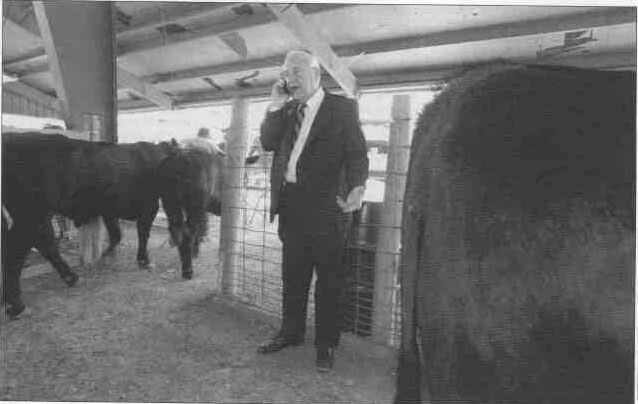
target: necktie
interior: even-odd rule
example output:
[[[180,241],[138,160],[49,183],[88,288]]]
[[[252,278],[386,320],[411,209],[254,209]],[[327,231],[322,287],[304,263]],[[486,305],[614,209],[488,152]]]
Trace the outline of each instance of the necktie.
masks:
[[[291,156],[292,158],[292,152],[294,148],[297,141],[304,118],[305,114],[305,110],[306,104],[302,103],[298,103],[295,107],[293,115],[294,123],[294,131],[289,147],[288,152],[288,156],[286,166],[287,168],[290,161]]]
[[[296,106],[296,108],[294,117],[295,121],[295,130],[293,142],[293,148],[299,133],[304,119],[305,113],[305,109],[306,105],[305,103],[301,103]]]

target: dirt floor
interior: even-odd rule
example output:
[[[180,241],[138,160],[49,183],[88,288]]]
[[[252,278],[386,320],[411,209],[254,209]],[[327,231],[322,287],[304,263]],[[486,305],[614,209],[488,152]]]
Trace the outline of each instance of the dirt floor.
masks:
[[[150,271],[138,269],[134,264],[136,237],[133,225],[124,227],[125,240],[117,255],[90,269],[78,269],[81,279],[78,286],[67,289],[57,274],[33,258],[34,266],[26,270],[23,291],[28,310],[21,319],[9,323],[4,316],[0,317],[0,400],[59,401],[198,402],[353,402],[357,403],[390,402],[392,398],[395,361],[394,352],[376,347],[358,337],[347,335],[337,353],[335,369],[324,375],[315,370],[311,329],[305,345],[266,356],[256,354],[255,348],[276,330],[277,321],[216,295],[217,273],[210,268],[217,255],[213,241],[203,252],[195,267],[195,279],[183,282],[179,277],[177,250],[166,245],[166,230],[153,228],[149,251],[155,266]],[[64,255],[71,264],[77,265],[78,257],[72,253]]]

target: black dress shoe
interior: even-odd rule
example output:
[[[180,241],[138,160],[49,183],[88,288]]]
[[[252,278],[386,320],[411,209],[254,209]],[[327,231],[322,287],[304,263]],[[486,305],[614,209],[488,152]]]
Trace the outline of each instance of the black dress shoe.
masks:
[[[318,371],[322,372],[326,372],[334,367],[334,348],[317,348],[317,357],[316,364]]]
[[[260,353],[265,354],[277,352],[287,347],[291,346],[300,345],[304,342],[303,338],[293,338],[287,337],[277,336],[266,344],[259,346],[257,351]]]

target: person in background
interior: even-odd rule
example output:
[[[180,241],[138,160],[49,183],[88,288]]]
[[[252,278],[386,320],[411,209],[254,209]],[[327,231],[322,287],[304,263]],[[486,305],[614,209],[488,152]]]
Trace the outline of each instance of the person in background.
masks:
[[[180,140],[180,146],[184,148],[188,148],[190,147],[202,149],[207,151],[212,154],[220,153],[221,152],[218,146],[214,144],[210,136],[210,133],[208,128],[203,127],[198,130],[197,137],[193,138],[188,138]]]
[[[206,139],[210,139],[210,132],[208,128],[202,127],[200,128],[199,129],[197,135],[198,138]]]
[[[338,344],[341,330],[340,315],[340,302],[345,280],[345,269],[342,264],[347,222],[351,213],[361,207],[369,168],[366,143],[361,128],[357,101],[326,92],[320,85],[321,69],[316,58],[304,51],[292,51],[287,54],[281,76],[272,87],[269,107],[260,128],[260,140],[264,151],[275,151],[270,176],[271,194],[270,221],[278,214],[279,224],[278,232],[283,245],[282,279],[283,284],[282,322],[279,332],[268,342],[258,348],[258,352],[265,354],[279,351],[289,346],[301,344],[305,340],[306,314],[309,289],[314,269],[317,276],[315,291],[315,331],[316,365],[321,372],[334,367],[334,351]]]

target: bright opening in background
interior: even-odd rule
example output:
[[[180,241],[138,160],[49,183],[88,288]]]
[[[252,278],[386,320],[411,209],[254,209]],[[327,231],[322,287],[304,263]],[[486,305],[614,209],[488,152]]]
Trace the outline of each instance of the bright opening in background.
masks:
[[[26,115],[2,113],[2,125],[3,131],[9,130],[13,128],[20,129],[29,129],[38,130],[43,129],[47,126],[57,126],[65,129],[65,123],[61,119],[44,117],[35,117]]]
[[[195,137],[199,128],[208,127],[213,143],[223,143],[231,121],[231,104],[218,104],[211,106],[167,111],[123,112],[118,115],[118,136],[120,144],[141,141],[156,143],[174,138],[179,141],[185,138]],[[431,90],[367,93],[362,94],[359,100],[360,117],[364,134],[368,142],[388,142],[391,117],[392,98],[396,94],[409,94],[411,98],[411,134],[414,125],[425,104],[430,103],[438,92]],[[369,147],[370,170],[371,174],[367,184],[365,201],[383,202],[385,186],[385,173],[387,162],[387,148]],[[268,107],[268,100],[252,101],[249,106],[248,118],[249,138],[249,150],[259,138],[259,128]]]
[[[230,105],[216,105],[212,106],[166,111],[123,112],[118,114],[118,143],[130,143],[140,141],[145,141],[153,143],[158,143],[164,141],[169,141],[173,138],[179,142],[181,139],[196,137],[199,128],[205,127],[209,129],[211,140],[216,143],[223,143],[225,133],[230,124]]]

